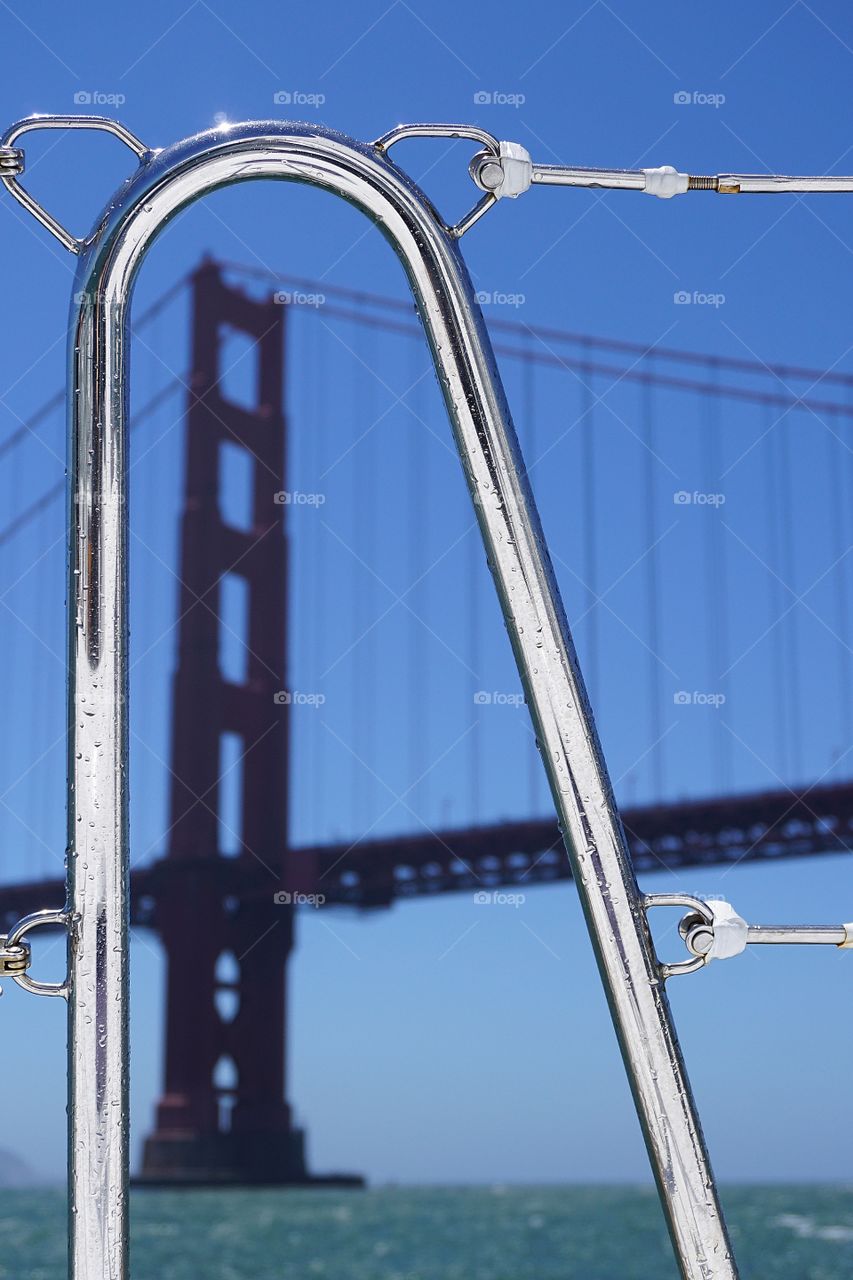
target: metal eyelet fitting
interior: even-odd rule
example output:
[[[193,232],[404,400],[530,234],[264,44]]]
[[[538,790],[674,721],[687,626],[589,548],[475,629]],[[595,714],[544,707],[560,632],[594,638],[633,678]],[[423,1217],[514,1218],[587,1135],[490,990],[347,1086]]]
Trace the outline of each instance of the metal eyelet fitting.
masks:
[[[682,976],[697,971],[707,963],[707,955],[702,948],[705,935],[709,935],[712,942],[713,936],[714,916],[707,904],[700,899],[687,894],[668,893],[664,894],[645,895],[642,901],[647,913],[650,908],[662,906],[684,907],[689,909],[690,914],[684,917],[679,925],[679,932],[692,954],[689,960],[673,963],[658,962],[661,977],[665,980],[674,976]]]
[[[31,963],[31,945],[23,940],[26,935],[38,926],[58,926],[68,929],[72,919],[65,910],[47,910],[36,911],[19,921],[8,934],[0,937],[0,975],[9,976],[18,985],[32,994],[68,998],[68,980],[58,983],[46,983],[30,978],[28,971]]]
[[[466,125],[412,124],[401,125],[385,134],[374,142],[374,148],[386,157],[392,146],[405,139],[416,138],[466,139],[477,143],[484,149],[474,158],[491,157],[500,169],[500,143],[494,136],[479,127]],[[455,239],[459,239],[498,201],[494,190],[486,189],[486,193],[470,211],[458,222],[452,226],[444,226],[447,233]],[[501,169],[501,181],[504,176]]]
[[[0,180],[12,196],[48,230],[53,234],[68,251],[77,254],[81,253],[85,242],[72,234],[37,201],[17,180],[24,168],[24,152],[15,148],[14,143],[26,133],[48,129],[83,129],[107,132],[118,138],[142,161],[150,154],[145,145],[118,122],[105,117],[46,115],[30,117],[15,124],[6,133],[0,142]]]

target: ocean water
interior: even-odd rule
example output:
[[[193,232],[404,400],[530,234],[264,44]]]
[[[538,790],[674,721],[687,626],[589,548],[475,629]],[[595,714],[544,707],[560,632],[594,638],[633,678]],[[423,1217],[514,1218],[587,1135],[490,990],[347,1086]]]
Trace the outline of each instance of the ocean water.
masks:
[[[525,1187],[275,1191],[137,1192],[133,1196],[132,1280],[421,1280],[678,1280],[657,1200],[651,1188]],[[744,1280],[840,1280],[853,1274],[853,1187],[771,1187],[726,1188],[723,1195]],[[65,1280],[64,1197],[60,1192],[0,1191],[0,1277],[4,1280]]]

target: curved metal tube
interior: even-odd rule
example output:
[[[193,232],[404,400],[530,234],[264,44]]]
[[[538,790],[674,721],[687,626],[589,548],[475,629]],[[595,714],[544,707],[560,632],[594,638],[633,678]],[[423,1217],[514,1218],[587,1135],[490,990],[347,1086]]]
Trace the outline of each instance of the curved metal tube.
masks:
[[[683,1276],[688,1280],[734,1280],[736,1273],[645,916],[595,729],[493,356],[468,275],[454,239],[422,192],[377,149],[321,128],[272,122],[219,128],[147,157],[109,206],[80,255],[71,325],[70,511],[69,908],[78,919],[69,957],[70,1054],[71,1274],[76,1280],[121,1280],[127,1267],[127,691],[126,476],[128,312],[134,277],[151,242],[180,209],[215,188],[258,177],[304,182],[343,197],[368,215],[391,242],[405,269],[423,321],[522,678]]]

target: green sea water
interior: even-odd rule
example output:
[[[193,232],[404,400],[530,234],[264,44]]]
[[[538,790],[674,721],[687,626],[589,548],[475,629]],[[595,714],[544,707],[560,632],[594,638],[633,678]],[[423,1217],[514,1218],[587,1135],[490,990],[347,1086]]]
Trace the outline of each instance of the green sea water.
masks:
[[[134,1193],[132,1212],[132,1280],[513,1280],[676,1280],[677,1275],[656,1197],[651,1189],[603,1187],[380,1188],[363,1191],[305,1190]],[[743,1280],[842,1280],[853,1275],[853,1187],[777,1186],[724,1189],[724,1198]],[[65,1280],[64,1197],[59,1191],[0,1191],[0,1279],[5,1280]]]

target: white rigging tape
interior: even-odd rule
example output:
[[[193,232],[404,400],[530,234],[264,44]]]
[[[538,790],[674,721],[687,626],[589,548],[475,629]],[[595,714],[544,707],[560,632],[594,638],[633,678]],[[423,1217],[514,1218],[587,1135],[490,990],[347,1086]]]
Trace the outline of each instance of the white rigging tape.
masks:
[[[689,188],[689,178],[687,174],[679,172],[673,166],[666,165],[655,168],[646,168],[641,171],[645,174],[645,184],[644,193],[667,199],[679,194],[686,193]]]
[[[499,187],[493,192],[498,200],[505,197],[516,198],[529,189],[532,179],[532,163],[529,153],[521,144],[501,141],[499,153],[501,166],[503,173],[503,179]]]
[[[706,903],[714,918],[712,944],[706,955],[706,964],[715,959],[726,959],[741,954],[746,948],[748,941],[748,924],[737,913],[731,904],[723,900],[711,900]]]

